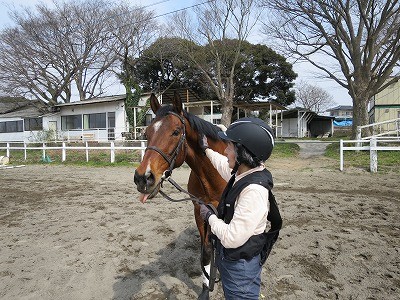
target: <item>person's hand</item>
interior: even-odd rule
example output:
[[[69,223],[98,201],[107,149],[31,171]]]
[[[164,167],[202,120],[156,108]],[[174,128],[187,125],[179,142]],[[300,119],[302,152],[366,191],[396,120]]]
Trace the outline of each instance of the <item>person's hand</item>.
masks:
[[[207,137],[204,135],[200,135],[199,138],[199,145],[205,155],[205,151],[208,147],[209,148]]]
[[[214,214],[214,211],[208,206],[212,204],[207,205],[201,204],[200,207],[200,215],[203,219],[204,221],[208,222],[209,217],[213,214]]]

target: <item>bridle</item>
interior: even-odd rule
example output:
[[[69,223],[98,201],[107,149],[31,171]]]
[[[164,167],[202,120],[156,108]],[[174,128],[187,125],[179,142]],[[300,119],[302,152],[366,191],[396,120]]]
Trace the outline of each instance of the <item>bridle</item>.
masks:
[[[171,111],[167,113],[176,116],[181,121],[182,125],[182,133],[180,138],[176,146],[173,151],[169,154],[167,154],[157,147],[155,146],[148,146],[144,151],[151,150],[155,151],[161,155],[168,164],[168,169],[164,171],[164,172],[154,191],[158,191],[164,198],[172,202],[193,201],[197,202],[199,204],[205,204],[202,200],[185,190],[177,183],[171,178],[172,172],[174,168],[177,158],[181,150],[185,151],[185,157],[187,151],[186,136],[186,132],[185,121],[184,117],[174,112]],[[165,180],[169,182],[180,192],[188,194],[191,197],[177,200],[170,197],[161,190],[162,185]]]
[[[180,138],[176,146],[173,151],[169,154],[167,154],[155,146],[149,146],[144,150],[146,151],[151,150],[155,151],[161,155],[168,164],[169,166],[167,170],[164,173],[161,179],[161,182],[170,177],[174,168],[176,160],[182,148],[184,149],[185,154],[186,156],[187,146],[185,142],[186,140],[186,135],[185,118],[180,115],[172,111],[167,113],[176,116],[181,122],[183,126],[182,127],[182,133]]]

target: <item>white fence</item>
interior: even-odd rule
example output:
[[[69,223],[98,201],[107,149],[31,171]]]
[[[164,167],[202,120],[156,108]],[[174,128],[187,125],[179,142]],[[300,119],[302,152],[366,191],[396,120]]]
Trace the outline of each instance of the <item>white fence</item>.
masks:
[[[388,137],[384,138],[371,137],[371,140],[340,140],[340,171],[343,171],[344,165],[344,151],[350,151],[348,150],[356,151],[365,150],[370,152],[370,171],[373,173],[377,172],[378,162],[378,158],[377,151],[400,151],[400,141],[397,137],[392,138]],[[378,145],[383,143],[391,143],[389,144],[395,143],[399,143],[399,146]],[[345,146],[345,144],[355,144],[355,146]]]
[[[388,136],[397,137],[397,139],[400,139],[400,118],[396,119],[394,119],[376,123],[366,125],[362,126],[357,126],[357,139],[360,140],[369,139],[374,136],[377,137],[385,136],[388,137]],[[366,128],[370,129],[372,132],[372,136],[368,136],[362,137],[362,129],[366,129]]]
[[[50,144],[55,144],[59,143],[61,146],[47,146],[46,143],[42,143],[42,146],[30,146],[30,144],[38,144],[36,143],[23,143],[11,142],[3,143],[7,146],[0,146],[0,150],[6,150],[6,156],[10,158],[11,150],[15,150],[24,151],[24,160],[27,161],[27,150],[42,150],[42,159],[45,160],[47,150],[61,150],[61,160],[62,162],[66,161],[67,155],[67,150],[80,150],[85,151],[86,155],[86,161],[89,162],[89,154],[90,150],[110,150],[110,162],[113,163],[115,162],[115,150],[141,150],[141,161],[143,158],[147,142],[146,140],[136,141],[136,142],[140,142],[140,146],[116,146],[113,141],[109,142],[109,146],[94,146],[86,141],[84,146],[67,146],[67,142],[53,142]],[[22,144],[24,146],[17,146]]]

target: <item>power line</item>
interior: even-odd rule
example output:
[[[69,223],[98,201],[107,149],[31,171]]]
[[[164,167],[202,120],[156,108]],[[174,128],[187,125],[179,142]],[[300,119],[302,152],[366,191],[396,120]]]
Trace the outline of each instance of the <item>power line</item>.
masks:
[[[156,5],[165,3],[170,1],[172,0],[164,0],[162,1],[157,2],[144,6],[140,7],[142,8],[146,8],[151,7]]]
[[[189,9],[206,4],[214,1],[216,0],[208,0],[203,2],[189,6],[178,9],[165,13],[157,15],[152,16],[141,21],[147,21],[161,17],[175,13]],[[165,0],[157,2],[144,6],[139,6],[135,9],[133,10],[145,9],[153,6],[171,1],[172,0]],[[129,24],[123,25],[115,28],[115,29],[119,29],[133,24],[131,23]],[[118,17],[123,15],[126,13],[122,13],[116,16],[118,16]],[[112,18],[113,17],[107,17],[105,20]],[[132,23],[134,24],[138,22],[138,21],[134,22]]]
[[[156,18],[164,16],[175,13],[181,11],[185,10],[199,6],[206,4],[210,2],[215,1],[216,0],[207,0],[209,1],[205,1],[201,3],[196,4],[186,7],[169,12],[163,14],[157,15],[154,17],[152,18]],[[171,1],[169,0],[165,0],[164,2]]]

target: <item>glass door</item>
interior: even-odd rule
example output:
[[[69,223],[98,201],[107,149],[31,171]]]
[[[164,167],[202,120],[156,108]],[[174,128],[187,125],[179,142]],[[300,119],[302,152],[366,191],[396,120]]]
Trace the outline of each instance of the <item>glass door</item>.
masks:
[[[115,140],[115,112],[110,112],[106,115],[108,115],[108,119],[107,123],[108,127],[108,140]]]

